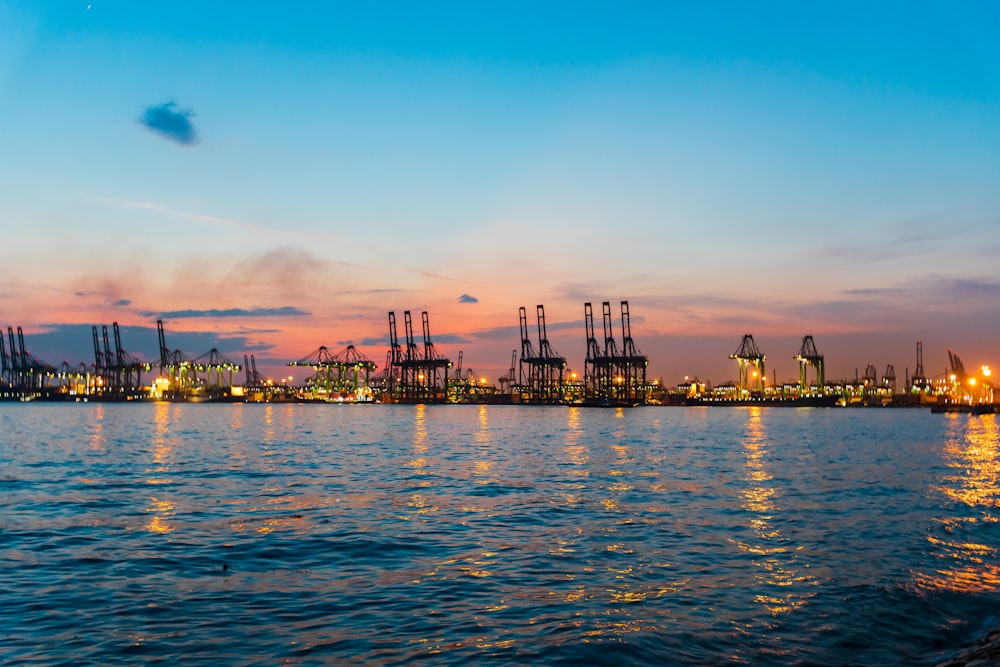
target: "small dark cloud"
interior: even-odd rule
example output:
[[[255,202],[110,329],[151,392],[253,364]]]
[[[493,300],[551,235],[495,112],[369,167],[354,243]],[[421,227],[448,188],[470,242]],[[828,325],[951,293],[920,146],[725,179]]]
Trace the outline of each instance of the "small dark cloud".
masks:
[[[159,313],[149,313],[150,316],[156,315],[165,319],[210,318],[249,317],[295,317],[308,316],[312,313],[296,307],[287,306],[276,308],[259,308],[245,309],[241,308],[219,309],[207,309],[203,310],[189,309],[170,311]]]
[[[466,294],[462,294],[458,299],[458,303],[477,303],[480,301],[476,297]]]
[[[73,294],[78,297],[83,297],[87,296],[85,292],[78,291]]]
[[[140,119],[140,123],[148,129],[175,143],[187,146],[192,146],[198,144],[198,137],[190,119],[195,115],[192,110],[178,108],[173,101],[147,108]]]
[[[976,280],[962,279],[958,279],[953,281],[950,285],[946,283],[943,287],[944,294],[960,298],[967,298],[971,299],[976,298],[987,299],[994,303],[998,296],[1000,296],[1000,283],[994,283]]]
[[[369,337],[363,338],[354,345],[369,347],[374,346],[388,346],[389,342],[388,335],[383,336]]]
[[[130,299],[119,299],[111,302],[111,305],[118,307],[124,307],[128,306],[132,303]]]
[[[443,333],[445,334],[433,335],[431,337],[432,343],[436,345],[440,344],[451,345],[470,343],[471,340],[459,334],[449,333]]]
[[[512,341],[519,344],[520,340],[520,330],[518,325],[506,325],[504,326],[498,326],[480,330],[472,333],[471,335],[473,339],[480,342],[485,341]]]

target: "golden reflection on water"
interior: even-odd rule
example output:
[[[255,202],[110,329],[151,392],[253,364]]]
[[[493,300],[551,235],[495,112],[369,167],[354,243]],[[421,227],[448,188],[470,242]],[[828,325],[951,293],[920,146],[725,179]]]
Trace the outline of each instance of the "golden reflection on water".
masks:
[[[577,506],[581,501],[581,495],[578,491],[583,490],[586,486],[581,480],[589,475],[589,452],[586,446],[580,443],[580,438],[585,433],[581,425],[581,419],[580,408],[571,406],[567,410],[567,426],[563,443],[563,451],[564,461],[569,467],[565,472],[569,477],[582,479],[576,483],[564,484],[568,492],[563,495],[563,500],[568,507],[572,508]]]
[[[414,458],[407,463],[408,466],[415,469],[416,474],[425,475],[430,474],[427,461],[424,456],[427,452],[429,448],[427,442],[428,438],[427,425],[427,407],[423,404],[417,404],[414,409],[414,428],[412,441]],[[421,483],[421,486],[429,486],[430,480]]]
[[[983,530],[979,526],[998,522],[1000,503],[1000,426],[995,415],[973,416],[961,414],[946,414],[947,438],[942,455],[949,471],[941,477],[935,490],[954,504],[952,515],[939,519],[939,525],[927,533],[933,553],[944,562],[931,575],[915,574],[917,584],[925,587],[939,588],[968,593],[1000,590],[1000,567],[997,563],[998,550],[995,546],[978,542],[974,536]]]
[[[479,444],[488,444],[491,438],[489,428],[490,428],[488,407],[485,405],[479,405],[478,418],[479,429],[476,435],[476,442]]]
[[[585,477],[590,474],[586,466],[589,462],[589,453],[586,446],[579,444],[580,438],[585,433],[581,425],[581,419],[580,408],[572,406],[567,409],[567,425],[563,448],[566,463],[572,466],[568,471],[569,475],[574,476]]]
[[[152,443],[153,447],[153,459],[154,467],[151,472],[160,473],[169,472],[168,464],[172,447],[168,440],[170,414],[169,416],[170,405],[163,403],[155,403],[154,408],[153,424],[154,430]],[[149,482],[153,484],[162,482]]]
[[[107,444],[103,426],[104,422],[104,406],[99,403],[94,406],[94,419],[93,417],[94,426],[89,438],[88,447],[93,453],[102,453],[106,451]]]
[[[146,483],[150,485],[161,485],[171,482],[170,478],[165,476],[170,473],[170,465],[172,458],[173,444],[169,436],[172,405],[165,403],[154,403],[152,450],[152,465],[147,471],[148,475]],[[167,520],[174,515],[176,508],[174,503],[170,500],[151,496],[146,512],[151,515],[146,525],[148,531],[164,535],[174,529]]]
[[[493,481],[492,473],[495,463],[487,458],[491,452],[491,437],[488,407],[480,404],[478,412],[478,429],[475,435],[475,441],[478,446],[478,456],[474,461],[473,476],[481,478],[478,483],[487,484]]]
[[[427,447],[426,443],[427,437],[427,407],[423,404],[417,404],[414,409],[414,425],[413,446],[416,453],[423,453],[427,451]]]
[[[153,514],[146,525],[147,530],[154,533],[165,534],[170,532],[174,529],[167,521],[168,517],[172,516],[176,507],[171,501],[159,499],[155,497],[150,497],[150,505],[146,511]]]
[[[565,622],[586,641],[624,641],[628,634],[659,631],[658,619],[638,618],[647,604],[662,597],[676,595],[687,583],[672,576],[671,563],[647,559],[642,549],[636,549],[636,542],[647,528],[636,530],[635,525],[641,524],[653,531],[660,522],[655,504],[637,506],[634,494],[639,484],[632,476],[648,477],[650,490],[659,494],[668,488],[664,483],[655,488],[662,473],[657,469],[637,473],[636,451],[650,459],[645,449],[634,444],[626,418],[629,413],[620,408],[611,413],[610,430],[603,443],[585,431],[582,418],[584,411],[577,407],[569,407],[563,441],[562,472],[567,478],[563,503],[571,509],[597,502],[606,514],[606,519],[576,525],[571,533],[565,533],[549,547],[549,555],[558,558],[583,559],[588,563],[564,574],[564,581],[573,583],[570,588],[559,587],[548,591],[549,599],[557,599],[580,610]],[[589,584],[594,578],[605,582],[597,585]],[[594,549],[605,552],[599,556]]]
[[[273,444],[275,436],[275,427],[274,414],[275,408],[272,403],[266,403],[264,411],[264,423],[263,442],[266,447]]]
[[[797,549],[791,548],[773,521],[780,510],[775,500],[780,491],[767,467],[768,452],[766,431],[761,416],[761,407],[750,407],[744,440],[748,486],[742,491],[744,509],[752,514],[749,524],[753,531],[755,539],[752,543],[738,543],[740,549],[753,555],[753,563],[758,568],[755,579],[760,590],[755,597],[756,602],[765,606],[774,616],[792,611],[805,603],[806,599],[797,592],[780,590],[798,584],[816,584],[816,578],[799,573]]]

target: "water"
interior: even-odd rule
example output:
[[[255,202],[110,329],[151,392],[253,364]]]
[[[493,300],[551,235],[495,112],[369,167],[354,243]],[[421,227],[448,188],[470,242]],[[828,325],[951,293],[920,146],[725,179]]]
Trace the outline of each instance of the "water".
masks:
[[[1000,430],[995,416],[935,415],[920,410],[703,408],[576,409],[563,407],[84,404],[0,406],[0,664],[330,664],[877,664],[934,664],[999,624],[1000,602]]]

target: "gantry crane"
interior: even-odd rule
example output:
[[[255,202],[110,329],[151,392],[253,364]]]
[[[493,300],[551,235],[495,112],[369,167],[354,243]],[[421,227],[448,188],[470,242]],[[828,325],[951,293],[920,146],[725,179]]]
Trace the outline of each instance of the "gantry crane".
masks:
[[[172,350],[166,345],[164,327],[162,319],[157,319],[157,326],[160,357],[159,370],[161,375],[168,383],[163,392],[163,398],[179,398],[188,394],[194,387],[197,381],[192,362],[183,353],[180,349]]]
[[[862,378],[863,392],[865,397],[869,398],[875,395],[878,389],[878,373],[877,369],[873,364],[869,363],[866,367]]]
[[[322,346],[302,359],[288,363],[289,366],[303,366],[312,368],[315,374],[307,381],[316,397],[341,402],[370,401],[373,396],[369,387],[370,374],[377,369],[377,364],[358,352],[354,345],[349,345],[336,354],[331,354],[326,346]]]
[[[213,348],[208,352],[190,361],[195,373],[199,387],[203,387],[213,396],[228,394],[233,384],[233,374],[242,370],[240,365],[227,357],[216,348]],[[204,377],[197,378],[197,373],[204,373]]]
[[[117,322],[112,322],[114,347],[111,346],[107,325],[102,325],[102,334],[99,339],[96,325],[92,327],[95,361],[94,367],[95,381],[93,392],[99,397],[110,400],[132,400],[142,396],[142,373],[150,370],[153,365],[128,353],[122,344],[120,328]],[[101,345],[103,340],[103,350]]]
[[[644,404],[648,402],[647,393],[647,375],[648,357],[640,352],[631,335],[630,316],[628,302],[623,300],[621,304],[621,318],[623,341],[621,355],[621,374],[624,378],[623,399],[629,403],[636,404]]]
[[[424,310],[421,315],[423,342],[422,349],[415,341],[411,314],[408,309],[404,314],[404,323],[406,339],[405,352],[397,342],[395,313],[389,312],[390,336],[390,364],[394,369],[398,368],[398,381],[393,388],[393,398],[399,402],[416,403],[446,402],[448,398],[448,371],[452,366],[451,361],[438,352],[431,339],[428,313]],[[395,370],[390,374],[395,378],[396,374]]]
[[[889,392],[890,396],[894,396],[896,394],[897,380],[893,364],[889,363],[882,377],[882,386]]]
[[[592,304],[587,301],[584,305],[586,345],[586,354],[584,368],[584,404],[593,404],[610,403],[612,399],[610,386],[612,374],[611,364],[596,337]]]
[[[23,391],[39,392],[46,389],[46,379],[55,375],[56,368],[31,356],[26,346],[22,327],[17,326],[17,345],[15,349],[15,342],[12,328],[8,327],[11,349],[17,351],[14,355],[13,373],[14,379],[10,384]]]
[[[519,316],[522,344],[520,378],[522,401],[531,404],[554,404],[562,402],[563,373],[566,367],[566,359],[558,354],[548,340],[544,309],[544,305],[536,305],[536,314],[539,346],[537,352],[533,349],[527,327],[526,308],[519,307]],[[524,370],[525,365],[528,369],[526,382]]]
[[[748,392],[764,392],[765,370],[764,363],[766,358],[757,347],[751,334],[747,333],[743,336],[739,348],[729,357],[738,361],[739,371],[738,389],[741,395]],[[754,370],[751,376],[751,366]]]
[[[810,389],[807,377],[807,368],[810,366],[814,367],[817,389],[821,394],[824,390],[825,379],[824,366],[824,356],[818,353],[815,343],[812,335],[807,335],[803,337],[799,353],[794,358],[799,363],[799,389],[801,394],[806,394]]]
[[[596,338],[592,305],[588,302],[584,304],[587,348],[584,370],[584,405],[634,406],[648,402],[646,376],[648,358],[639,351],[631,335],[628,301],[621,301],[622,331],[623,341],[620,349],[614,335],[614,326],[610,302],[604,301],[602,305],[603,325],[603,347]]]
[[[513,349],[510,367],[506,375],[498,378],[498,383],[500,390],[500,394],[505,397],[512,397],[517,379],[517,349]]]
[[[313,393],[327,395],[332,392],[335,381],[335,372],[338,366],[337,360],[324,344],[312,352],[299,360],[288,362],[287,365],[291,367],[307,367],[312,369],[314,375],[306,381],[307,385],[311,386]]]
[[[11,382],[11,373],[12,371],[10,358],[7,353],[5,340],[2,334],[2,330],[0,330],[0,384],[10,386]]]
[[[258,389],[263,386],[263,379],[257,370],[254,355],[250,353],[249,357],[244,353],[244,364],[247,388]]]
[[[924,390],[928,388],[928,381],[924,371],[923,358],[922,341],[916,341],[916,365],[914,374],[912,380],[912,387],[918,391]]]

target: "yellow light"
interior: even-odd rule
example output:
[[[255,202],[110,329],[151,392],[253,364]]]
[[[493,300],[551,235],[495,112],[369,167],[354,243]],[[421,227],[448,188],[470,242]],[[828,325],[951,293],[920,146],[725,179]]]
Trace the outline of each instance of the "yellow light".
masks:
[[[976,378],[974,377],[970,377],[968,381],[969,381],[970,386],[975,386],[976,382]]]
[[[983,376],[986,377],[990,377],[991,375],[991,370],[989,366],[984,364],[981,368]]]
[[[957,377],[955,374],[950,374],[949,377],[950,381],[952,381],[952,382],[956,381]]]

